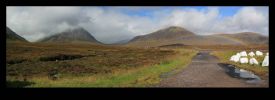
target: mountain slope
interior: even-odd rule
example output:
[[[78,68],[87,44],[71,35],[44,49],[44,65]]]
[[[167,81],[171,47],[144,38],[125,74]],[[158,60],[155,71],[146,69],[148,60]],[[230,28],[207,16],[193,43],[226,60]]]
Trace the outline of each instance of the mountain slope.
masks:
[[[173,39],[178,37],[191,36],[195,35],[194,33],[183,28],[175,26],[170,26],[172,27],[169,27],[165,29],[159,30],[155,32],[145,35],[141,36],[138,36],[132,39],[130,42],[140,41],[153,40],[166,40]]]
[[[130,41],[127,45],[130,46],[149,47],[153,47],[165,45],[174,44],[194,45],[242,45],[261,44],[268,44],[268,38],[255,33],[247,32],[243,33],[231,34],[226,34],[206,35],[197,35],[183,28],[173,26],[168,28],[157,31],[146,35],[138,36],[137,36]]]
[[[27,42],[27,40],[20,36],[10,29],[11,28],[6,27],[6,40],[11,41],[20,41]]]
[[[114,45],[121,45],[126,44],[131,40],[129,39],[125,39],[123,40],[117,41],[111,44]]]
[[[74,29],[70,29],[63,32],[59,33],[56,34],[45,38],[39,41],[42,42],[84,42],[97,43],[101,43],[95,39],[89,32],[82,28],[76,28]]]
[[[263,36],[257,33],[249,32],[241,32],[243,33],[228,34],[221,34],[221,36],[223,36],[227,37],[241,41],[242,41],[247,44],[268,44],[268,40],[269,40],[267,36]]]

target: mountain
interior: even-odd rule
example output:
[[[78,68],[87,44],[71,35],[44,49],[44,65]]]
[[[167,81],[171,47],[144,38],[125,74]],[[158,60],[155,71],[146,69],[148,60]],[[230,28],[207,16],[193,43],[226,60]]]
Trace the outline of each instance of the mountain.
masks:
[[[40,42],[82,42],[97,43],[101,43],[95,39],[90,33],[83,28],[79,27],[80,28],[70,29],[69,29],[63,32],[59,33],[56,34],[45,38],[39,41]]]
[[[268,44],[268,38],[264,36],[262,36],[256,33],[246,32],[242,33],[230,34],[225,34],[205,35],[197,35],[194,33],[186,29],[180,27],[174,26],[172,26],[167,28],[159,30],[155,32],[145,35],[137,36],[135,37],[131,40],[126,45],[130,46],[147,47],[156,47],[166,45],[174,44],[191,45],[241,45],[260,44]]]
[[[269,40],[267,36],[260,35],[259,33],[247,32],[241,32],[243,33],[228,34],[219,34],[222,36],[228,37],[234,39],[244,42],[246,44],[267,44],[269,43],[268,39]]]
[[[8,27],[6,27],[6,40],[11,41],[20,41],[27,42],[27,40],[17,34]]]
[[[192,32],[180,27],[174,26],[173,26],[163,29],[157,31],[149,34],[148,35],[144,35],[135,37],[130,41],[129,42],[141,41],[156,40],[167,40],[176,38],[181,37],[188,36],[192,36],[196,35]]]

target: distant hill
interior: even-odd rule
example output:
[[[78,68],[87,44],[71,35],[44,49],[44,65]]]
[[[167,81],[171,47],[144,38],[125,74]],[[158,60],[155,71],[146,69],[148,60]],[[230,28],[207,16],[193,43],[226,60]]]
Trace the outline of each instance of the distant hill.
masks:
[[[126,44],[131,40],[129,39],[125,39],[123,40],[117,41],[111,44],[116,45],[121,45]]]
[[[268,39],[269,40],[267,36],[264,36],[257,33],[249,32],[241,32],[243,33],[228,34],[221,34],[219,35],[235,39],[241,41],[242,41],[246,44],[267,44],[269,43]]]
[[[142,41],[155,40],[167,40],[176,38],[181,37],[188,36],[192,36],[196,35],[194,33],[187,30],[183,28],[175,26],[173,26],[163,29],[157,31],[146,35],[138,36],[132,39],[130,42]]]
[[[193,45],[241,45],[260,44],[268,44],[268,38],[264,36],[262,36],[256,33],[247,32],[243,33],[231,34],[226,34],[206,35],[197,35],[194,33],[186,29],[180,27],[174,26],[159,30],[155,32],[145,35],[137,36],[128,42],[127,46],[147,47],[156,47],[168,45],[173,44]]]
[[[45,38],[40,40],[39,42],[67,42],[65,43],[70,42],[82,42],[97,43],[101,43],[95,39],[90,33],[83,28],[79,27],[81,28],[69,29],[63,32],[59,33],[56,34]]]
[[[18,41],[27,42],[27,40],[17,34],[8,27],[6,27],[6,40],[11,41]]]

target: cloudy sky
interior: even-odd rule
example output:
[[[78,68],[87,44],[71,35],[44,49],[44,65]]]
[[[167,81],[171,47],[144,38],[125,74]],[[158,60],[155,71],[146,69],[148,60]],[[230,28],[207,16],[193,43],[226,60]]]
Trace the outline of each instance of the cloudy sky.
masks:
[[[166,27],[172,26],[181,26],[200,35],[206,35],[220,33],[226,33],[247,32],[245,31],[256,32],[268,37],[269,27],[268,25],[269,21],[268,7],[248,7],[244,6],[229,7],[215,6],[207,7],[201,6],[167,7],[169,6],[161,7],[139,7],[135,6],[131,7],[115,7],[109,6],[91,7],[87,6],[75,7],[61,7],[53,6],[49,7],[29,6],[20,7],[12,6],[7,6],[7,26],[9,27],[18,34],[30,41],[34,42],[46,36],[52,35],[70,28],[81,27],[85,28],[88,31],[98,40],[105,43],[111,43],[122,40],[133,38],[134,36],[147,34]]]

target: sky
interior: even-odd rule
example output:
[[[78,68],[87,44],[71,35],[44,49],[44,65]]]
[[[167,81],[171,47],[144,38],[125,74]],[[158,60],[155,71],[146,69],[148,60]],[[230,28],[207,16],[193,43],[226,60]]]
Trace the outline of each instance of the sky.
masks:
[[[265,6],[91,6],[93,7],[85,6],[72,6],[74,7],[66,6],[51,6],[47,7],[33,6],[8,6],[6,14],[6,23],[8,27],[24,38],[32,42],[38,41],[38,40],[65,30],[77,27],[82,27],[92,34],[96,39],[104,43],[112,43],[123,40],[127,40],[139,35],[145,35],[170,26],[177,26],[182,27],[199,35],[208,35],[220,33],[226,33],[231,34],[241,32],[255,32],[267,36],[269,35],[269,8]]]

